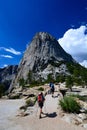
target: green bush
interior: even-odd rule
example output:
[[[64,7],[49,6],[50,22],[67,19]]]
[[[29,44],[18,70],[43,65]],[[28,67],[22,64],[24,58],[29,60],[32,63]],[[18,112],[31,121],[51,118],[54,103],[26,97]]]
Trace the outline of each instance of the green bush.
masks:
[[[72,74],[74,81],[75,84],[76,82],[76,85],[87,85],[87,77],[86,79],[87,75],[87,68],[85,68],[77,63],[73,63],[67,62],[69,63],[66,63],[68,69],[70,73],[71,74]]]
[[[70,97],[66,96],[61,100],[60,101],[60,105],[65,112],[74,113],[79,113],[81,107],[80,106],[76,101],[75,98],[74,98],[70,96],[68,96]]]
[[[74,83],[73,82],[73,77],[71,76],[67,76],[66,79],[66,86],[68,89],[69,87],[72,92],[72,87]]]
[[[71,96],[79,99],[79,100],[86,101],[87,101],[87,96],[85,96],[83,97],[77,94],[77,95],[72,94]]]
[[[33,101],[31,99],[27,99],[26,101],[26,105],[29,106],[33,106]]]
[[[23,87],[25,86],[25,82],[24,78],[21,78],[19,81],[19,85]]]
[[[36,102],[37,99],[36,96],[32,99],[28,98],[26,101],[27,108],[29,106],[34,106]]]
[[[44,88],[40,87],[39,89],[38,87],[38,91],[44,91]]]
[[[37,96],[35,96],[34,99],[34,104],[35,104],[37,100]]]
[[[48,74],[47,78],[46,83],[48,83],[52,81],[54,81],[52,72],[51,74]]]
[[[65,82],[66,77],[63,75],[61,74],[56,77],[56,82],[61,82],[61,83]]]
[[[0,84],[0,98],[4,95],[5,91],[5,86],[2,84]]]

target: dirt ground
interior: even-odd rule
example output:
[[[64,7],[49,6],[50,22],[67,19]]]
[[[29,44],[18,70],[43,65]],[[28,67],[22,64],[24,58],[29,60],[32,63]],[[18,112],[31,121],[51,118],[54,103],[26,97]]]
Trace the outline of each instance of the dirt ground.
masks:
[[[58,99],[57,94],[55,91],[55,95],[53,99],[50,94],[45,97],[46,99],[45,101],[43,110],[44,114],[43,114],[41,119],[39,119],[39,109],[37,103],[34,109],[36,110],[33,113],[33,114],[23,117],[17,116],[19,109],[19,107],[23,105],[24,103],[24,99],[14,100],[0,100],[0,130],[65,130],[63,129],[68,130],[86,130],[82,127],[71,124],[68,123],[60,119],[58,113]]]

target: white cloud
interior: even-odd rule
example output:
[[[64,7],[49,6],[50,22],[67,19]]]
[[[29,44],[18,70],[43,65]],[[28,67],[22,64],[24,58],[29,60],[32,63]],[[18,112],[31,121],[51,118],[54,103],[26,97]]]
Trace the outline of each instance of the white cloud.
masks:
[[[1,57],[8,58],[12,59],[13,57],[9,55],[0,55]]]
[[[16,49],[10,48],[0,47],[0,50],[3,50],[11,53],[17,55],[21,55],[21,52],[14,50]]]
[[[84,62],[82,61],[87,60],[87,34],[85,34],[85,32],[87,29],[87,27],[85,26],[80,26],[80,28],[74,29],[70,29],[65,33],[63,37],[58,40],[60,44],[66,52],[67,52],[73,56],[73,58],[79,62]]]
[[[81,64],[81,65],[87,68],[87,60],[85,60],[79,64]]]
[[[7,67],[9,65],[5,64],[4,64],[2,68]]]

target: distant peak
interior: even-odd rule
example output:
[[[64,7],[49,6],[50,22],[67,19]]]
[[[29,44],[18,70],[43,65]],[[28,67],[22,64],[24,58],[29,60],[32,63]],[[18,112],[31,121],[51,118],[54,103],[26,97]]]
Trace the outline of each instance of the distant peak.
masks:
[[[54,40],[55,39],[52,35],[47,32],[40,32],[36,33],[36,35],[34,37],[34,39],[38,39],[38,38],[42,40],[50,40],[50,39]]]

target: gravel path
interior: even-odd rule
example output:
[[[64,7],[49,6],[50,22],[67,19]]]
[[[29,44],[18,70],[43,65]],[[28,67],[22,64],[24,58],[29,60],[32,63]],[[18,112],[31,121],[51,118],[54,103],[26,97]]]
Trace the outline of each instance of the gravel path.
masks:
[[[24,100],[0,100],[0,130],[16,130],[20,127],[18,125],[17,126],[15,122],[16,116],[17,114],[20,106],[24,104]]]
[[[33,114],[25,117],[18,117],[16,116],[18,111],[19,106],[21,106],[24,102],[24,100],[4,100],[6,101],[2,100],[0,102],[0,130],[65,130],[63,129],[68,130],[85,130],[84,128],[70,124],[60,119],[58,115],[58,108],[57,110],[58,104],[58,98],[55,92],[55,97],[53,98],[52,99],[51,95],[47,95],[46,98],[44,106],[43,111],[45,114],[41,116],[43,117],[41,119],[37,118],[39,117],[39,109],[37,105],[35,106],[35,110]]]

